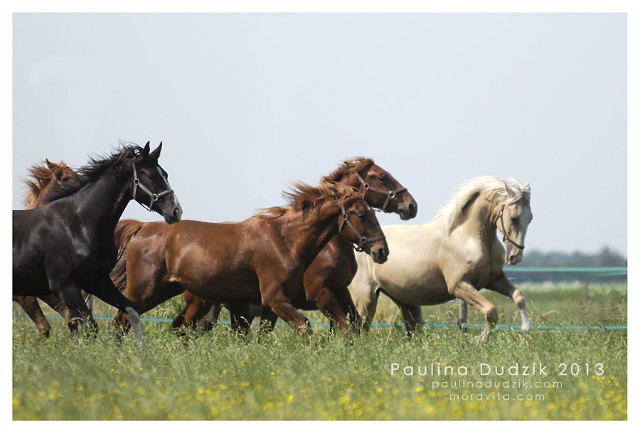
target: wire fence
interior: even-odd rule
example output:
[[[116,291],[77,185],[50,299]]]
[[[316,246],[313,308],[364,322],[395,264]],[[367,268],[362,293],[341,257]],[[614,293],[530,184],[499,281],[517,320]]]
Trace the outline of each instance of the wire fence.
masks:
[[[601,267],[597,268],[579,267],[512,267],[504,270],[510,279],[516,283],[527,281],[537,282],[567,280],[585,281],[585,298],[588,298],[588,282],[601,280],[608,281],[626,281],[627,273],[627,267]],[[532,329],[549,330],[569,330],[596,331],[600,330],[613,331],[627,331],[627,325],[608,326],[569,325],[532,325]],[[402,323],[389,323],[377,322],[371,324],[372,327],[381,328],[405,328]],[[424,328],[446,328],[459,326],[457,324],[443,323],[423,323]],[[167,318],[141,317],[142,322],[171,323],[174,319]],[[519,330],[521,325],[507,324],[497,324],[496,328]],[[101,316],[94,316],[96,320],[112,321],[114,317]],[[329,322],[311,322],[311,326],[329,326]],[[30,320],[27,316],[13,317],[13,321]],[[58,320],[63,318],[59,316],[46,316],[47,320]],[[217,324],[230,325],[230,320],[218,320]],[[484,327],[484,324],[467,324],[466,327]],[[278,319],[278,325],[286,324]]]
[[[584,267],[510,267],[504,269],[508,277],[514,281],[540,281],[563,280],[606,280],[625,281],[627,276],[627,267],[600,267],[596,268]]]

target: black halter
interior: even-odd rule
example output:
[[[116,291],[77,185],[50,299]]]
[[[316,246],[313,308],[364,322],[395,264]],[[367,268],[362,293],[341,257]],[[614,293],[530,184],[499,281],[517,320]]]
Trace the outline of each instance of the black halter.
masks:
[[[509,241],[512,244],[518,248],[524,251],[525,247],[525,246],[517,243],[510,238],[505,229],[504,224],[503,216],[505,205],[503,205],[499,215],[503,236],[503,242]]]
[[[344,206],[341,206],[342,216],[339,226],[339,233],[341,233],[343,228],[346,223],[359,240],[358,244],[355,247],[356,251],[363,251],[362,247],[367,243],[386,239],[384,235],[371,238],[368,238],[360,234],[354,226],[349,220],[349,218]]]
[[[152,193],[148,188],[143,185],[137,175],[135,164],[136,163],[132,163],[134,176],[133,183],[134,184],[133,191],[133,198],[140,203],[141,206],[151,212],[153,211],[153,206],[159,199],[161,197],[168,194],[174,193],[175,192],[171,189],[164,191],[158,194]],[[138,187],[148,194],[150,198],[150,204],[146,205],[141,202],[137,200],[136,195]]]

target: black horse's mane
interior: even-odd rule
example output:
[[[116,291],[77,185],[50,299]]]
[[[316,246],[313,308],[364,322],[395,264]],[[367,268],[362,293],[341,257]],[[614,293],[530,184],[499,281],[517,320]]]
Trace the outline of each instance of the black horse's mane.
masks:
[[[48,203],[71,195],[102,177],[105,172],[112,169],[117,166],[122,164],[126,160],[139,157],[142,152],[142,148],[134,144],[122,144],[111,154],[104,157],[91,157],[88,164],[76,170],[80,177],[78,185],[73,186],[65,185],[60,190],[48,197],[49,198],[44,202]]]

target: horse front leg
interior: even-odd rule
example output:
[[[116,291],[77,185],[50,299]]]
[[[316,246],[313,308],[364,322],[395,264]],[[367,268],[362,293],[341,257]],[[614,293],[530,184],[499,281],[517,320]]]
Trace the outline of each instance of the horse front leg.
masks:
[[[449,289],[449,293],[453,296],[458,298],[475,308],[483,314],[486,321],[486,325],[481,335],[481,339],[484,341],[488,340],[490,331],[496,324],[498,320],[498,313],[496,307],[477,291],[475,287],[468,283],[463,281],[459,282],[453,287]]]
[[[78,335],[78,330],[76,321],[84,327],[88,326],[97,332],[98,327],[89,310],[82,296],[80,287],[72,281],[49,281],[50,288],[54,293],[58,294],[62,302],[68,310],[69,329],[73,334]]]
[[[311,329],[309,320],[296,309],[290,299],[284,294],[284,290],[280,287],[276,286],[277,287],[268,288],[263,295],[262,307],[269,307],[275,314],[294,327],[298,333],[309,335],[311,334]]]
[[[314,287],[312,288],[307,288],[307,296],[308,300],[315,302],[317,307],[330,321],[332,326],[335,324],[343,333],[345,337],[348,337],[351,331],[349,323],[347,319],[347,314],[338,301],[331,290],[325,287]]]
[[[13,300],[18,303],[31,319],[34,323],[41,334],[46,337],[50,336],[51,327],[46,318],[35,296],[13,296]]]
[[[355,332],[359,333],[363,327],[363,319],[359,314],[349,291],[347,287],[343,287],[338,289],[334,289],[332,292],[335,298],[342,309],[347,315],[350,323]]]
[[[77,333],[78,329],[78,321],[69,321],[69,310],[59,296],[55,294],[50,294],[39,297],[45,303],[68,321],[68,327],[71,334]],[[92,314],[92,310],[88,306],[90,314]]]
[[[531,324],[526,305],[526,299],[521,291],[512,284],[503,272],[500,276],[493,280],[487,285],[486,289],[499,293],[512,299],[518,308],[522,324],[521,329],[526,332],[530,330]]]

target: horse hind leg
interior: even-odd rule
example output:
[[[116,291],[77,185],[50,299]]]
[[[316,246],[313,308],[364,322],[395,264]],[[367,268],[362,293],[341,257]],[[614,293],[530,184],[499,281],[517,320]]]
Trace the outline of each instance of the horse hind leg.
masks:
[[[407,304],[390,297],[395,304],[400,308],[403,319],[405,326],[408,338],[411,339],[422,327],[423,316],[422,315],[421,307]]]
[[[38,303],[37,298],[33,296],[14,296],[13,300],[19,304],[35,324],[38,330],[43,336],[48,337],[50,336],[51,327]]]
[[[459,307],[459,318],[457,323],[459,328],[463,333],[467,333],[468,329],[467,325],[468,323],[468,305],[463,299],[458,299]]]
[[[251,324],[254,318],[253,314],[251,312],[251,308],[249,304],[230,304],[226,306],[230,313],[231,325],[231,329],[240,335],[249,335]],[[271,317],[271,322],[268,328],[272,331],[278,316]]]
[[[212,330],[213,325],[217,323],[222,309],[222,304],[213,304],[207,313],[199,320],[197,325],[198,329],[201,329],[207,332]]]

